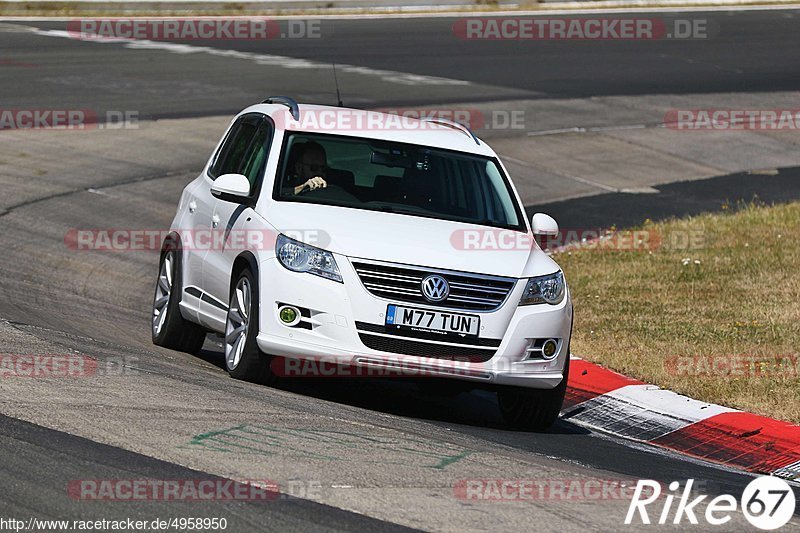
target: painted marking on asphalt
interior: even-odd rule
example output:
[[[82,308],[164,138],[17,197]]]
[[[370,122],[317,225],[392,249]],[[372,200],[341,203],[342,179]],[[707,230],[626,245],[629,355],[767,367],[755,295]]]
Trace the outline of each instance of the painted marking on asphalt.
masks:
[[[567,410],[564,416],[572,421],[628,438],[649,442],[681,429],[709,417],[733,411],[728,408],[695,400],[655,386],[642,384],[625,386],[596,397],[581,404],[572,410]]]
[[[112,198],[116,198],[116,197],[103,190],[98,189],[94,188],[88,188],[87,187],[86,192],[93,194],[105,196]]]
[[[620,189],[601,183],[565,173],[562,171],[558,171],[542,166],[538,166],[543,170],[557,175],[583,184],[588,185],[610,192],[620,192]],[[498,154],[502,160],[506,160],[521,166],[526,167],[532,164],[528,162],[521,160],[502,154]]]
[[[764,472],[782,471],[786,478],[796,467],[791,466],[800,462],[800,426],[749,413],[733,412],[720,413],[654,440],[653,443],[697,457],[753,471]]]
[[[594,364],[572,356],[571,359],[567,393],[564,404],[567,409],[576,405],[625,386],[644,383],[604,368]]]
[[[126,48],[136,50],[159,50],[184,55],[202,53],[218,57],[247,60],[262,65],[296,70],[307,69],[330,69],[332,64],[315,61],[271,54],[263,54],[176,43],[148,40],[126,39],[88,40],[87,42],[107,44],[121,44]],[[375,77],[385,82],[409,86],[465,86],[472,85],[469,81],[399,72],[337,63],[337,71],[351,74]],[[34,33],[45,36],[74,39],[70,32],[62,30],[44,30],[36,28],[30,28]]]
[[[800,461],[782,468],[775,471],[773,475],[787,479],[795,479],[800,480]]]
[[[793,480],[800,480],[800,426],[718,405],[699,401],[625,376],[591,363],[573,358],[562,417],[579,425],[618,436],[652,444],[694,457],[755,473],[770,474]]]
[[[355,450],[362,450],[357,460],[367,463],[412,465],[429,468],[443,469],[471,455],[474,451],[452,444],[407,437],[386,436],[329,430],[312,430],[274,427],[261,425],[245,424],[195,435],[187,444],[178,447],[183,449],[201,447],[217,452],[251,455],[273,456],[278,455],[320,460],[347,461]],[[393,460],[387,460],[381,454],[371,459],[367,451],[385,451]]]
[[[525,134],[531,137],[542,136],[559,135],[569,133],[600,133],[610,131],[620,131],[644,129],[659,128],[665,128],[667,124],[663,123],[641,124],[635,124],[604,126],[583,127],[579,126],[547,130],[529,131]]]

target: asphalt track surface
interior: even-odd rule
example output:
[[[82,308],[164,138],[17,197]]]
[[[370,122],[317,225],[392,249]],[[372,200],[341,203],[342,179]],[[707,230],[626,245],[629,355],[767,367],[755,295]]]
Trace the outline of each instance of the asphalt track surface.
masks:
[[[129,163],[119,178],[103,176],[101,195],[88,191],[83,181],[61,190],[44,188],[39,198],[20,203],[8,198],[0,219],[0,316],[3,353],[84,353],[104,363],[124,356],[136,373],[70,385],[2,382],[0,434],[0,515],[60,518],[188,516],[225,516],[236,530],[384,530],[399,522],[424,529],[483,528],[605,530],[621,525],[628,502],[470,504],[453,500],[452,484],[459,479],[515,477],[684,480],[701,479],[708,494],[741,493],[751,476],[580,428],[564,419],[543,434],[513,432],[502,426],[493,397],[480,392],[445,398],[421,394],[412,383],[392,381],[288,382],[275,389],[230,380],[222,369],[221,346],[210,337],[198,357],[152,347],[148,324],[157,257],[153,254],[76,254],[64,249],[63,234],[72,227],[167,227],[181,189],[193,176],[191,172],[143,173]],[[452,39],[449,19],[378,21],[335,21],[334,33],[323,47],[312,41],[233,44],[244,50],[466,81],[472,85],[396,84],[371,74],[344,71],[339,77],[346,94],[372,105],[458,101],[477,94],[484,99],[671,92],[760,91],[796,89],[796,13],[775,11],[739,14],[714,13],[722,31],[714,42],[578,43],[494,43],[481,49]],[[4,107],[134,109],[155,117],[231,113],[269,93],[290,93],[320,100],[329,93],[320,88],[327,70],[273,68],[269,76],[249,61],[223,61],[222,57],[137,50],[118,44],[85,43],[2,26],[3,59],[0,87]],[[200,476],[320,480],[332,493],[325,505],[300,497],[262,503],[224,502],[202,507],[170,502],[84,502],[69,497],[64,487],[71,479],[192,478]],[[312,445],[333,449],[326,464],[283,450],[266,455],[217,454],[179,445],[205,430],[241,424],[285,426],[295,431],[354,433],[364,440],[338,449],[332,440]],[[432,455],[448,458],[433,467],[408,458]],[[342,497],[334,488],[335,480],[354,489]],[[122,150],[107,154],[108,161],[125,161]],[[410,442],[426,451],[404,455]],[[19,149],[19,144],[0,146],[0,154]],[[203,160],[189,160],[185,168],[198,169]],[[62,161],[63,166],[76,165],[82,155]],[[54,23],[23,24],[53,29]],[[740,520],[729,529],[746,529]]]
[[[581,227],[591,227],[604,228],[614,226],[622,228],[640,225],[648,219],[655,220],[696,215],[704,212],[715,211],[723,204],[735,205],[740,201],[746,202],[759,201],[767,204],[787,202],[800,199],[800,168],[777,169],[775,175],[760,176],[745,172],[693,181],[672,183],[657,187],[659,194],[639,195],[627,193],[608,193],[527,207],[529,214],[541,211],[549,214],[557,220],[569,220]],[[626,209],[619,209],[622,204]]]
[[[144,117],[195,116],[232,113],[269,94],[291,94],[307,100],[335,104],[331,63],[466,81],[473,86],[410,86],[394,85],[384,88],[377,79],[339,71],[343,100],[350,105],[408,105],[527,97],[556,98],[620,95],[775,91],[796,89],[800,50],[795,45],[799,11],[780,11],[638,14],[629,17],[705,19],[713,32],[708,39],[620,41],[466,41],[453,35],[454,19],[445,17],[384,20],[321,19],[306,31],[321,38],[282,38],[265,41],[191,41],[191,45],[309,60],[319,63],[319,67],[276,73],[263,65],[196,54],[167,54],[145,50],[134,53],[120,45],[107,45],[9,32],[3,34],[3,58],[32,66],[27,67],[2,66],[11,75],[0,78],[0,92],[7,107],[86,105],[102,109],[135,109]],[[65,29],[64,22],[26,24],[49,29]],[[288,23],[281,22],[284,33],[289,31]]]
[[[201,507],[193,502],[147,501],[126,501],[109,503],[93,509],[64,497],[64,490],[72,480],[90,472],[94,479],[135,479],[214,480],[224,483],[222,479],[176,465],[0,415],[0,442],[6,458],[14,457],[13,461],[4,461],[1,503],[5,517],[30,515],[47,520],[118,520],[127,519],[151,521],[158,518],[188,515],[196,517],[225,517],[231,531],[261,530],[267,523],[271,529],[284,531],[332,529],[343,531],[384,530],[402,532],[405,528],[299,498],[282,499],[278,493],[268,496],[262,503],[244,506],[234,501],[207,502]]]

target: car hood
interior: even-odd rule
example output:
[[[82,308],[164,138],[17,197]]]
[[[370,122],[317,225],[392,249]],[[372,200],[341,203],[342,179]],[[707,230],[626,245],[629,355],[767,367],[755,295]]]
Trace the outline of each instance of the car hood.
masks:
[[[558,265],[539,249],[529,234],[477,225],[400,214],[296,202],[275,202],[268,206],[266,218],[279,232],[301,241],[353,259],[360,258],[427,267],[520,278],[553,273],[559,269]]]

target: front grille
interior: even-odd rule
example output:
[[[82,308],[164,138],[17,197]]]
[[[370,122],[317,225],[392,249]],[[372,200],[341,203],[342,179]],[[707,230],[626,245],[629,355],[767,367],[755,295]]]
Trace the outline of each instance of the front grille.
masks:
[[[446,308],[485,311],[495,310],[501,306],[515,285],[515,279],[479,275],[410,267],[402,267],[371,263],[353,262],[353,266],[366,289],[373,295],[391,300],[429,305]],[[421,281],[430,274],[438,274],[445,278],[450,286],[450,293],[444,301],[432,303],[423,296],[421,290]]]
[[[497,349],[486,349],[463,346],[454,346],[422,342],[400,338],[386,337],[359,332],[359,336],[363,344],[369,348],[380,351],[427,358],[448,359],[469,362],[485,362],[491,359]]]

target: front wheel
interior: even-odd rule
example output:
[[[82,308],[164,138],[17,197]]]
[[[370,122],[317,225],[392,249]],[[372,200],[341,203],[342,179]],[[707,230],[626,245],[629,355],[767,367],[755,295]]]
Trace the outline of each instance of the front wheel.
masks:
[[[238,277],[231,292],[229,309],[226,321],[225,337],[224,341],[226,370],[232,378],[248,381],[269,384],[277,380],[270,367],[271,358],[262,352],[258,347],[256,340],[259,328],[259,309],[257,283],[255,277],[249,270],[245,270]]]
[[[498,399],[500,410],[505,421],[508,425],[515,429],[533,431],[542,431],[547,429],[555,423],[561,410],[566,392],[569,369],[569,349],[567,349],[567,358],[564,368],[562,381],[554,389],[530,389],[518,387],[509,387],[498,391]]]

